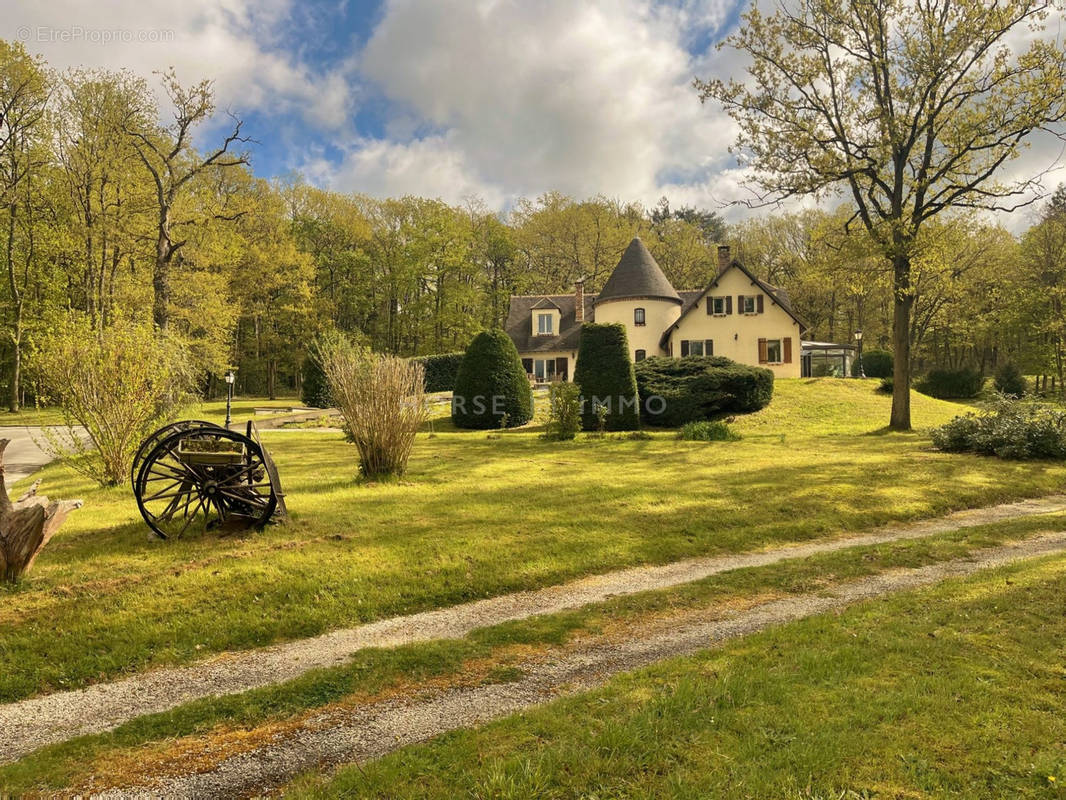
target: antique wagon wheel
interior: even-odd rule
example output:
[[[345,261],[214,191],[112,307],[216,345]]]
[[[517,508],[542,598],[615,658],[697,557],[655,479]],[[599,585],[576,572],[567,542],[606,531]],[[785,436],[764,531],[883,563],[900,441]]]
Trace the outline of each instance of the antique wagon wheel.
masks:
[[[258,443],[239,433],[213,426],[175,431],[161,439],[144,459],[135,482],[135,493],[142,516],[155,533],[162,538],[179,537],[187,532],[201,533],[208,530],[228,531],[262,527],[269,521],[277,506],[278,497],[267,469],[263,449]]]
[[[199,420],[184,420],[167,424],[155,431],[143,441],[137,451],[131,464],[130,476],[131,482],[136,492],[136,478],[141,464],[146,455],[165,437],[177,431],[183,431],[195,428],[219,428],[215,423]]]

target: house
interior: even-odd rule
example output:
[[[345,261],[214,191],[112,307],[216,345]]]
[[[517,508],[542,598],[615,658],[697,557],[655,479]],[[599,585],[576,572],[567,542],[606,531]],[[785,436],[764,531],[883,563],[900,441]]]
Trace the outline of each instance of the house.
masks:
[[[731,259],[728,246],[719,247],[717,277],[704,289],[676,291],[641,240],[634,237],[600,292],[596,296],[586,295],[583,282],[578,280],[573,294],[512,296],[505,329],[514,341],[528,373],[538,382],[572,379],[583,322],[622,323],[626,328],[633,361],[655,356],[720,355],[741,363],[771,368],[776,377],[801,377],[800,345],[805,325],[792,309],[786,293],[756,278],[738,261]]]

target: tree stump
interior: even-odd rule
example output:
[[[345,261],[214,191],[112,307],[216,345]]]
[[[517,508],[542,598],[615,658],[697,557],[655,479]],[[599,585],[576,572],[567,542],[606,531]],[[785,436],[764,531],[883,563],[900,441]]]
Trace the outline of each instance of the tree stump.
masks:
[[[61,525],[70,512],[82,506],[82,500],[51,501],[45,496],[36,494],[41,481],[36,481],[26,493],[13,503],[8,496],[5,481],[3,462],[3,454],[11,440],[0,438],[0,579],[13,582],[30,570],[37,556]]]

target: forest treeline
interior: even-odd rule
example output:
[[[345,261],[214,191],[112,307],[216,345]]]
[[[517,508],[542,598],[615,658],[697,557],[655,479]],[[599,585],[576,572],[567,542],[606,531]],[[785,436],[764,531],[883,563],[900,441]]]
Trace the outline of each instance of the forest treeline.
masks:
[[[848,342],[856,329],[864,330],[867,347],[889,344],[892,302],[890,272],[844,205],[789,213],[764,213],[727,226],[716,211],[671,206],[666,197],[652,207],[605,197],[574,199],[555,193],[518,201],[503,213],[473,198],[457,205],[419,197],[384,199],[322,190],[294,176],[268,181],[254,176],[247,155],[256,133],[214,107],[210,82],[183,87],[170,72],[151,81],[129,73],[92,70],[54,71],[13,43],[0,42],[0,259],[2,263],[0,372],[5,404],[15,407],[34,395],[33,341],[68,315],[82,316],[100,336],[117,320],[140,319],[182,340],[204,391],[212,395],[226,369],[237,369],[239,392],[277,394],[298,388],[309,343],[321,332],[336,328],[382,352],[417,355],[462,349],[480,329],[501,324],[511,294],[569,292],[579,276],[594,293],[603,283],[630,239],[639,234],[677,288],[702,288],[714,275],[717,245],[724,242],[753,272],[788,291],[798,313],[809,322],[811,339]],[[972,365],[987,370],[1008,359],[1030,373],[1053,375],[1062,386],[1066,247],[1066,192],[1033,209],[1021,237],[977,217],[958,216],[927,227],[917,256],[912,339],[917,367]]]

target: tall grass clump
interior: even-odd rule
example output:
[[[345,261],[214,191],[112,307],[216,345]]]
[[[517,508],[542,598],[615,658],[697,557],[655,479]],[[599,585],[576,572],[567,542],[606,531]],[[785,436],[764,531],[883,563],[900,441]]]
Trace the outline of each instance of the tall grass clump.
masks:
[[[561,382],[551,384],[549,400],[549,414],[544,437],[549,440],[573,440],[581,427],[581,402],[580,389],[575,383]]]
[[[43,399],[61,408],[65,425],[42,429],[43,447],[77,471],[104,486],[116,485],[127,477],[134,456],[142,441],[168,420],[188,401],[194,378],[187,351],[177,339],[160,334],[151,324],[120,320],[98,330],[85,315],[72,315],[51,326],[36,342],[31,356],[34,375],[42,390]]]
[[[400,358],[372,353],[365,349],[342,341],[321,350],[321,364],[329,382],[332,396],[345,421],[345,426],[350,439],[358,449],[361,475],[367,479],[392,478],[404,474],[417,433],[428,415],[424,395],[424,370],[421,364]]]

